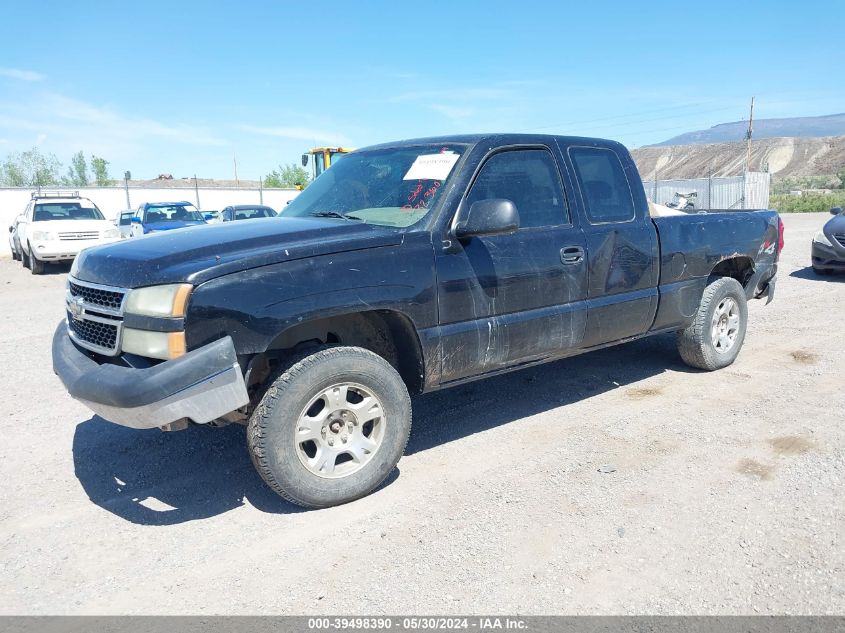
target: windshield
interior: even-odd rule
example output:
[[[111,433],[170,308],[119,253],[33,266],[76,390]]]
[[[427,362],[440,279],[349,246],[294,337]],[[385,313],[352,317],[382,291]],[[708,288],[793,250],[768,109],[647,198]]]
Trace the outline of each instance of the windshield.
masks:
[[[104,220],[104,217],[97,207],[84,207],[78,203],[60,203],[50,203],[36,204],[34,208],[33,217],[33,221],[66,220]]]
[[[202,215],[191,205],[167,205],[165,206],[152,206],[147,208],[144,220],[145,223],[172,222],[204,222]]]
[[[442,145],[413,146],[367,151],[357,151],[349,154],[322,174],[289,204],[284,212],[284,217],[325,217],[392,227],[407,227],[422,220],[434,206],[443,187],[465,147],[464,145]]]

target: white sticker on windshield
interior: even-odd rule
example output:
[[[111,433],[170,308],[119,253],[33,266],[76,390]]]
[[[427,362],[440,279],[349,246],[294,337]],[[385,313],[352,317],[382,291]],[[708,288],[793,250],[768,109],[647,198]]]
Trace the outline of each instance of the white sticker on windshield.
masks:
[[[403,180],[445,180],[448,176],[460,156],[452,152],[445,152],[436,154],[422,155],[418,156],[403,178]]]

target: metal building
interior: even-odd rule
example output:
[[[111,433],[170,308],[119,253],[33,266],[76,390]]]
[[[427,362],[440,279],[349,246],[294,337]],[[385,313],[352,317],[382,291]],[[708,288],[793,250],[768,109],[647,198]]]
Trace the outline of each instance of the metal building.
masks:
[[[706,209],[768,209],[770,188],[770,174],[763,172],[747,172],[741,176],[667,180],[643,180],[647,198],[653,202],[664,205],[672,201],[676,193],[697,192],[696,208]]]

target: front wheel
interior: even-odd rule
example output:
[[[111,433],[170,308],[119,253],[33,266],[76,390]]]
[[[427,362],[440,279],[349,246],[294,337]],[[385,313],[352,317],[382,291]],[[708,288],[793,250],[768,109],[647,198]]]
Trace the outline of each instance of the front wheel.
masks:
[[[28,255],[28,267],[33,275],[40,275],[44,273],[45,265],[43,261],[37,259],[33,252],[32,246],[30,244],[30,251]]]
[[[333,506],[363,497],[378,487],[393,469],[404,452],[411,429],[411,406],[408,391],[399,374],[386,360],[367,350],[355,347],[327,347],[306,355],[295,357],[277,373],[248,423],[247,440],[252,460],[261,477],[279,495],[300,506],[314,508]]]
[[[691,325],[678,334],[678,350],[685,363],[691,367],[711,371],[727,366],[734,362],[743,344],[747,325],[747,302],[744,289],[740,283],[733,278],[724,277],[713,280],[705,289],[698,310]]]

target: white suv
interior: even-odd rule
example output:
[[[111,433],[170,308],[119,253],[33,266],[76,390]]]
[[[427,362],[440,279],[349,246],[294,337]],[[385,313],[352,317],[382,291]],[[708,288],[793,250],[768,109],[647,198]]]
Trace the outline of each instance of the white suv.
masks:
[[[89,199],[80,197],[77,193],[34,193],[24,213],[16,218],[15,238],[24,266],[31,269],[32,274],[42,274],[45,262],[71,261],[83,248],[116,241],[120,238],[119,229],[110,221],[106,220],[95,204]]]

